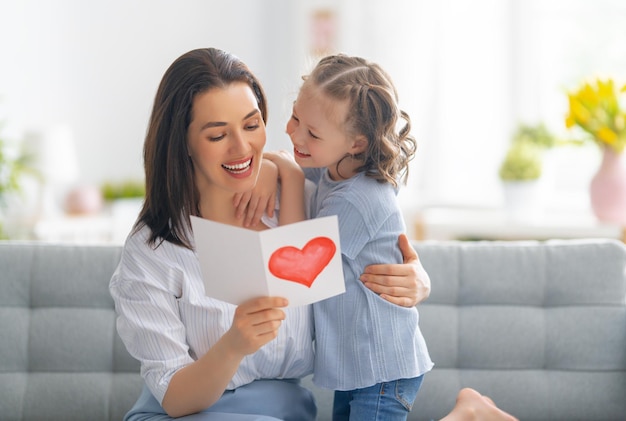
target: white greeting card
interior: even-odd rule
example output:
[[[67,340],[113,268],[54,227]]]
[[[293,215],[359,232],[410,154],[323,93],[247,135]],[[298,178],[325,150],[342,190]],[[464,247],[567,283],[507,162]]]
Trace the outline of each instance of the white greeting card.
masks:
[[[346,292],[341,259],[337,216],[333,216],[314,219],[262,231],[255,231],[219,223],[192,216],[191,221],[205,287],[205,295],[237,305],[250,298],[261,296],[281,296],[289,299],[289,307],[308,304]]]

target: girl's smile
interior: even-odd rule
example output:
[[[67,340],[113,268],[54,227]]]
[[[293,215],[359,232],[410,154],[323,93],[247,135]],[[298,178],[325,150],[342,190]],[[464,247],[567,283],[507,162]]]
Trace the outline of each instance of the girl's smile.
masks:
[[[303,152],[298,149],[299,148],[294,147],[294,155],[297,157],[302,158],[306,158],[311,157],[311,155]]]

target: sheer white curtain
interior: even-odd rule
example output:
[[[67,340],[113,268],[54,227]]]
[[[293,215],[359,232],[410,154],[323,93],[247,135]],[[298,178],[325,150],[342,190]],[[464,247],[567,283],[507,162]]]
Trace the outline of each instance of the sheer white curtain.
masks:
[[[401,198],[408,208],[440,203],[491,205],[499,200],[497,179],[494,175],[512,123],[512,77],[510,51],[512,24],[512,6],[510,1],[486,0],[410,1],[393,0],[383,4],[375,0],[361,1],[345,1],[342,15],[345,26],[355,30],[346,31],[341,49],[369,57],[377,61],[388,70],[396,83],[403,107],[411,115],[414,131],[419,144],[418,154],[413,164],[409,186],[402,191]]]
[[[500,207],[502,198],[497,171],[514,129],[519,122],[533,123],[544,122],[557,134],[567,136],[563,121],[567,105],[566,92],[587,77],[602,73],[618,79],[626,77],[626,4],[617,0],[473,0],[390,0],[383,3],[376,0],[346,0],[339,3],[340,29],[339,50],[372,58],[389,70],[397,85],[403,107],[410,113],[420,148],[413,166],[409,186],[400,194],[407,209],[440,204]],[[546,208],[587,210],[587,184],[597,164],[598,154],[593,145],[587,148],[559,148],[550,154],[546,177],[551,189]]]
[[[596,76],[613,78],[623,84],[626,79],[626,3],[619,0],[598,0],[593,2],[585,0],[519,0],[517,7],[516,53],[515,57],[517,69],[514,80],[517,87],[516,96],[516,119],[524,121],[544,121],[555,133],[569,138],[576,132],[568,132],[564,126],[564,119],[567,109],[567,91],[574,89],[585,80]],[[596,170],[600,156],[598,148],[592,144],[577,148],[573,147],[557,148],[551,152],[547,176],[551,184],[552,194],[547,206],[562,211],[589,211],[588,186],[591,178]]]

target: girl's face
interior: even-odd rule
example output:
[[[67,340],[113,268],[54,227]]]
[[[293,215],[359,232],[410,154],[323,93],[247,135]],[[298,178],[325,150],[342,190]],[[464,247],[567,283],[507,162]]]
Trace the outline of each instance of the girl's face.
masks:
[[[202,194],[208,190],[218,189],[236,193],[249,190],[255,185],[259,171],[263,150],[266,140],[265,126],[255,97],[250,87],[244,82],[235,82],[224,88],[213,88],[194,97],[192,108],[192,119],[187,132],[188,153],[194,165],[194,176],[197,187]]]
[[[294,146],[294,156],[297,163],[304,168],[320,168],[327,167],[330,172],[331,178],[336,180],[341,178],[337,173],[337,163],[348,154],[355,154],[361,152],[363,148],[359,147],[360,142],[355,142],[348,137],[342,125],[346,118],[348,109],[348,102],[332,100],[322,93],[315,87],[304,85],[294,103],[292,115],[287,124],[286,130]]]

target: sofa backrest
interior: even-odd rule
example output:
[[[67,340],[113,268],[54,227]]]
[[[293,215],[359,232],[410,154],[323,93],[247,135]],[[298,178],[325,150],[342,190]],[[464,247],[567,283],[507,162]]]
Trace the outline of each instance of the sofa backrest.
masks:
[[[470,386],[491,397],[499,406],[523,420],[626,420],[626,248],[623,243],[611,240],[553,240],[546,242],[461,242],[416,244],[419,255],[431,278],[432,292],[428,300],[420,306],[420,324],[436,368],[426,376],[411,415],[413,419],[424,420],[439,419],[452,407],[459,388]]]
[[[419,306],[421,327],[436,367],[426,377],[408,420],[438,420],[453,407],[455,396],[462,387],[470,386],[491,397],[499,406],[523,420],[626,420],[626,245],[610,240],[570,240],[542,242],[434,242],[414,243],[432,281],[431,297]],[[0,242],[0,420],[119,420],[134,403],[142,386],[138,363],[129,356],[116,332],[114,307],[107,285],[120,258],[121,246],[85,246]],[[304,382],[314,390],[320,409],[320,421],[328,420],[333,394],[312,386],[309,378]]]
[[[121,248],[105,246],[67,246],[30,243],[0,242],[0,420],[120,420],[137,398],[141,385],[138,362],[130,357],[116,332],[114,306],[108,288],[108,283],[120,257]]]

